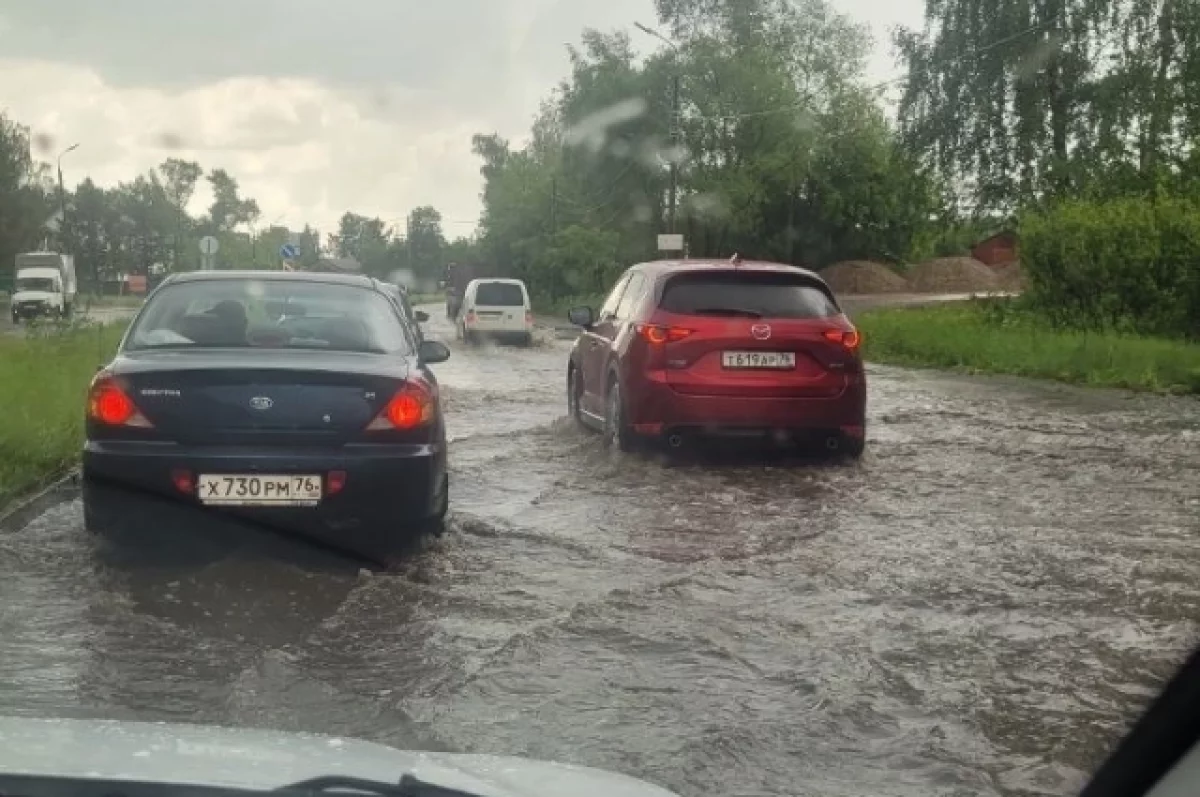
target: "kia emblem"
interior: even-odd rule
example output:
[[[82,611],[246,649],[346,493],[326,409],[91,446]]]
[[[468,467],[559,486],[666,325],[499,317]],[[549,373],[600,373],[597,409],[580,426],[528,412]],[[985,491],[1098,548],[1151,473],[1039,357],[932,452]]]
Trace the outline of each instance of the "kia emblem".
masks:
[[[758,340],[766,340],[770,338],[771,334],[771,329],[769,325],[765,324],[756,324],[751,327],[751,333],[754,338]]]
[[[273,405],[273,401],[271,398],[264,396],[257,396],[250,399],[249,403],[252,408],[259,411],[270,409]]]

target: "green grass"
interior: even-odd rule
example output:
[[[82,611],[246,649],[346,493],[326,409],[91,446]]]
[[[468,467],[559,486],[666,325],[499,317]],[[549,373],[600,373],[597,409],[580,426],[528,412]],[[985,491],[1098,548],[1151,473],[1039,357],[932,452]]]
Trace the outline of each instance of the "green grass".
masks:
[[[45,331],[28,338],[13,336],[0,337],[0,455],[0,509],[18,496],[36,488],[64,472],[77,461],[83,437],[83,419],[87,387],[98,366],[110,359],[123,330],[122,324],[103,327],[82,327],[67,331]]]
[[[1004,373],[1081,384],[1167,393],[1200,394],[1200,344],[1109,333],[1057,330],[1033,315],[996,304],[974,302],[935,307],[868,310],[854,320],[864,335],[864,356],[872,362],[941,368],[970,372]]]

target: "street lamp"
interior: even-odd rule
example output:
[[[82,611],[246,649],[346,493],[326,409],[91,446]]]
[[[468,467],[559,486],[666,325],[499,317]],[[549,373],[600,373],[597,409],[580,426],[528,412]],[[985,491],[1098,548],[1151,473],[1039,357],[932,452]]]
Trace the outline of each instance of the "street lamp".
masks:
[[[67,227],[67,217],[65,195],[65,188],[61,163],[64,156],[78,148],[80,144],[76,143],[61,152],[57,157],[57,174],[59,186],[60,200],[60,210],[61,218],[60,223],[64,232],[64,244]]]
[[[671,102],[672,108],[671,131],[672,152],[669,161],[670,180],[668,206],[668,232],[672,234],[676,233],[676,215],[678,184],[678,169],[677,162],[679,142],[680,94],[680,53],[678,45],[660,33],[636,21],[635,26],[644,33],[658,39],[671,47],[674,55],[675,69],[672,78],[672,93]]]

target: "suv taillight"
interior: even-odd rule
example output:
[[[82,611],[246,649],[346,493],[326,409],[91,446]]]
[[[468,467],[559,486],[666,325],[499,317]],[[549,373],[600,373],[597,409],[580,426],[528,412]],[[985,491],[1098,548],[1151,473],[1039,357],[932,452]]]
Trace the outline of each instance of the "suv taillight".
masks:
[[[824,331],[824,337],[831,342],[840,344],[852,352],[856,352],[861,345],[861,335],[855,328],[848,331],[840,329],[829,329]]]
[[[366,427],[367,431],[394,430],[407,430],[419,428],[432,422],[436,416],[437,398],[434,388],[423,380],[414,379],[407,382],[392,398],[376,418]]]
[[[636,332],[644,339],[651,344],[663,344],[682,340],[692,334],[693,330],[680,327],[655,325],[651,324],[638,324],[635,328]]]
[[[152,424],[142,414],[118,380],[107,373],[102,372],[94,378],[89,390],[87,409],[88,417],[94,421],[109,426],[119,426],[145,428],[151,428]]]

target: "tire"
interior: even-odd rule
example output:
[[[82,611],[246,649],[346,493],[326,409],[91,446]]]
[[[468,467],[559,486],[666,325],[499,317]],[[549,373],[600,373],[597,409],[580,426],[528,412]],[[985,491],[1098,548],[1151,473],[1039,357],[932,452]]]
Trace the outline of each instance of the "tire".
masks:
[[[619,379],[614,375],[610,380],[606,396],[605,429],[604,437],[606,446],[614,447],[625,453],[633,452],[637,447],[636,439],[632,430],[627,423],[623,397]]]
[[[584,423],[581,406],[583,391],[583,382],[578,369],[573,366],[568,369],[567,390],[568,413],[579,427],[586,430],[590,428]]]
[[[439,537],[445,534],[445,520],[448,513],[449,501],[449,482],[448,475],[443,477],[441,493],[442,498],[439,508],[435,514],[422,525],[421,532],[425,535]]]
[[[861,458],[865,450],[865,439],[859,438],[844,437],[838,450],[846,457],[853,460],[857,460]]]
[[[101,534],[112,530],[117,519],[117,512],[116,501],[111,491],[93,481],[83,478],[81,487],[84,527],[86,531],[92,534]]]

